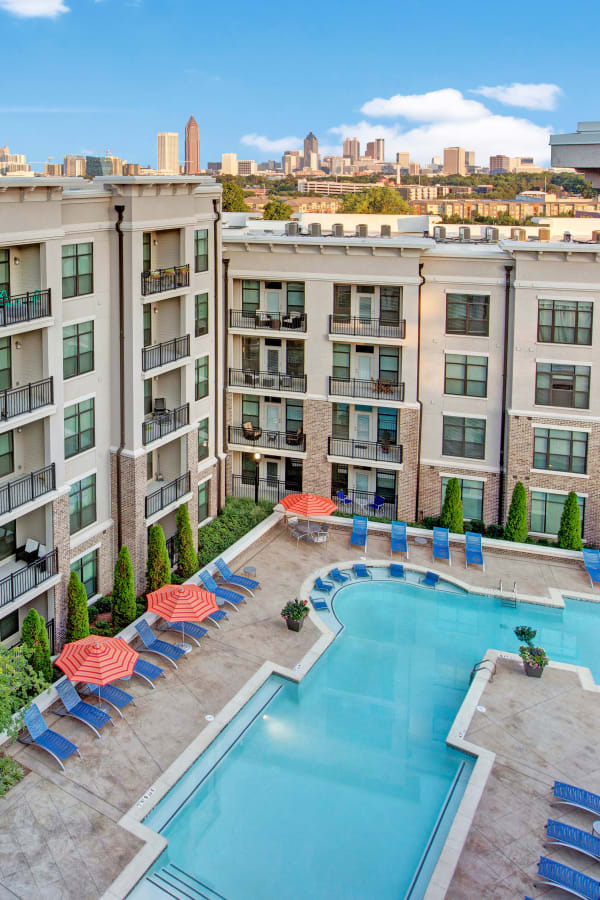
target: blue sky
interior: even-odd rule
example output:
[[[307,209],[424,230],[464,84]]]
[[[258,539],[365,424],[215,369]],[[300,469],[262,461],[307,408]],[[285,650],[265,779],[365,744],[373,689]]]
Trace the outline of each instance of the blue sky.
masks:
[[[336,152],[345,133],[367,140],[383,134],[388,158],[397,150],[407,150],[421,163],[440,153],[444,145],[459,144],[474,150],[481,165],[492,151],[547,159],[547,131],[573,131],[578,120],[600,118],[591,83],[600,13],[596,4],[585,0],[577,3],[577,27],[556,0],[505,1],[498,17],[491,3],[461,8],[440,0],[413,0],[405,5],[384,0],[374,7],[351,0],[338,5],[312,2],[269,4],[264,13],[259,5],[233,0],[226,4],[165,0],[0,0],[3,72],[12,74],[0,100],[0,142],[36,161],[69,153],[111,150],[124,159],[156,165],[156,132],[179,130],[182,160],[184,123],[192,112],[200,125],[202,165],[228,150],[258,161],[279,156],[312,129],[324,148]]]

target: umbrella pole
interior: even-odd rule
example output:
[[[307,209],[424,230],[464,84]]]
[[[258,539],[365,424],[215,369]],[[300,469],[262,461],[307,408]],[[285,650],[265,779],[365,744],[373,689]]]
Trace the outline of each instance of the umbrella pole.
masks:
[[[182,622],[182,640],[177,646],[186,654],[192,652],[192,644],[185,642],[185,622]]]

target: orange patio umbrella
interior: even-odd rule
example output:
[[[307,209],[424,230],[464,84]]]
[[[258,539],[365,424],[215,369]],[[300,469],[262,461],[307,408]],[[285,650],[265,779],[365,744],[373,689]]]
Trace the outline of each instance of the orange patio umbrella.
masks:
[[[166,585],[147,595],[148,611],[155,613],[167,621],[185,623],[185,621],[200,622],[212,613],[219,609],[215,594],[204,589],[194,584],[185,584],[181,585]],[[182,649],[185,642],[185,624],[182,628]]]
[[[56,662],[70,680],[88,682],[96,685],[100,688],[115,680],[132,674],[139,655],[126,641],[121,638],[91,635],[76,641],[65,644]],[[99,696],[101,700],[101,690]]]
[[[328,515],[337,510],[337,505],[330,498],[308,493],[301,493],[297,494],[290,494],[284,497],[280,502],[287,512],[293,513],[307,518],[312,516],[323,515]]]

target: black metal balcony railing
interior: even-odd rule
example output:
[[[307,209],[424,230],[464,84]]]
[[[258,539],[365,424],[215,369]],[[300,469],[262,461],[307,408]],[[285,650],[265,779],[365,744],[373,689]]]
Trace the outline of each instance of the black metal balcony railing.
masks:
[[[30,412],[42,407],[53,403],[53,379],[51,377],[40,381],[0,392],[0,418],[7,419]]]
[[[58,573],[58,552],[56,547],[43,557],[1,579],[0,584],[0,607],[7,605]]]
[[[50,288],[42,291],[34,291],[18,296],[8,297],[4,292],[0,292],[0,327],[16,324],[50,316],[51,312],[51,293]]]
[[[269,392],[273,391],[306,392],[306,374],[300,375],[291,375],[277,372],[273,373],[229,368],[229,386],[233,387],[256,388]]]
[[[141,276],[141,292],[144,296],[189,286],[189,264],[181,266],[176,266],[143,272]]]
[[[335,314],[329,316],[329,333],[340,335],[374,337],[397,338],[403,339],[405,335],[406,322],[403,318],[396,323],[387,323],[379,319],[354,317],[346,318]]]
[[[356,459],[395,463],[402,463],[403,455],[403,445],[390,444],[383,442],[377,442],[361,441],[357,439],[341,439],[330,436],[328,440],[328,451],[329,455]]]
[[[176,566],[178,561],[177,538],[178,536],[174,535],[166,539],[166,545],[171,567]]]
[[[43,468],[7,483],[0,485],[0,515],[7,513],[55,489],[55,464],[53,463]]]
[[[336,491],[332,489],[332,500],[337,503],[340,512],[357,515],[383,517],[396,520],[397,497],[384,497],[374,492],[351,490],[343,491],[344,497],[351,502],[345,502],[339,499]],[[379,502],[383,499],[383,505]]]
[[[185,335],[180,337],[147,347],[142,349],[142,370],[145,371],[174,362],[190,355],[190,335]]]
[[[288,494],[302,491],[300,487],[287,487],[284,481],[265,479],[259,479],[259,486],[258,499],[267,501],[275,504]],[[256,487],[253,479],[245,480],[243,475],[233,475],[233,496],[238,497],[246,497],[254,499]]]
[[[395,383],[383,378],[365,380],[350,378],[329,377],[329,391],[330,395],[349,397],[354,397],[362,399],[376,399],[404,402],[405,383]]]
[[[259,428],[247,429],[243,427],[229,425],[228,430],[228,440],[230,444],[236,444],[251,447],[260,447],[270,450],[286,450],[304,452],[306,447],[306,437],[302,433],[271,431]]]
[[[307,319],[306,313],[289,313],[275,314],[260,310],[250,313],[235,309],[230,309],[230,327],[254,330],[258,329],[262,330],[267,329],[306,333]]]
[[[163,414],[156,415],[146,420],[142,424],[142,441],[144,445],[156,440],[189,424],[189,402],[184,405]]]
[[[190,472],[188,472],[162,486],[145,497],[145,516],[148,518],[165,508],[179,499],[186,494],[190,492]]]

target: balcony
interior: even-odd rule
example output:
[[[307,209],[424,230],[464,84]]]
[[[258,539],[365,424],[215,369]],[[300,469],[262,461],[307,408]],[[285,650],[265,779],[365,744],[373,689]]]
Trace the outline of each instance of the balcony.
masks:
[[[405,383],[396,383],[382,378],[365,380],[350,378],[341,378],[334,376],[329,377],[329,395],[361,399],[384,400],[404,402]]]
[[[34,411],[39,408],[53,404],[53,379],[51,377],[24,386],[0,392],[0,419],[5,420]]]
[[[348,318],[337,315],[329,315],[329,333],[337,335],[388,338],[394,338],[405,339],[406,321],[403,319],[394,324],[386,323],[379,319],[354,317]]]
[[[58,574],[58,552],[56,548],[40,558],[28,564],[16,563],[19,567],[5,577],[0,579],[0,608],[9,604],[39,585]]]
[[[48,289],[43,291],[34,291],[21,295],[8,298],[4,292],[0,292],[0,327],[10,326],[51,316],[51,291]]]
[[[0,485],[0,515],[3,515],[50,492],[55,489],[55,464],[50,465],[10,482]]]
[[[189,424],[189,403],[164,413],[153,416],[142,423],[142,443],[146,445],[182,428]]]
[[[285,482],[277,480],[265,479],[260,478],[258,486],[258,499],[267,501],[274,504],[278,503],[284,497],[288,494],[300,491],[302,487],[286,487]],[[232,477],[233,496],[254,499],[255,495],[256,487],[254,480],[248,481],[244,481],[244,476],[234,474]]]
[[[332,490],[332,499],[338,506],[339,511],[347,514],[386,518],[392,520],[396,519],[397,499],[396,495],[392,498],[382,496],[373,492],[351,490],[343,492],[347,502],[340,501],[335,490]]]
[[[190,335],[183,336],[148,347],[142,348],[142,370],[147,371],[176,361],[190,355]]]
[[[304,452],[306,448],[306,437],[303,433],[297,434],[289,432],[270,431],[259,428],[249,429],[242,426],[229,426],[228,427],[228,443],[256,449],[258,446],[266,451],[280,450]]]
[[[190,471],[155,490],[145,497],[145,517],[148,518],[156,514],[181,498],[191,490],[190,483]]]
[[[176,266],[144,272],[141,274],[141,293],[145,296],[156,294],[161,292],[170,291],[189,286],[189,264],[181,266]]]
[[[329,436],[328,441],[328,454],[332,456],[351,458],[357,460],[374,461],[388,463],[403,463],[403,449],[402,445],[363,441],[352,439],[341,439]]]
[[[238,328],[252,330],[277,330],[301,333],[306,333],[307,318],[305,313],[272,314],[262,310],[258,310],[253,313],[246,313],[242,310],[230,309],[229,323],[231,328]]]
[[[275,391],[296,392],[306,392],[306,374],[300,375],[290,375],[283,373],[260,372],[234,369],[229,368],[229,387],[251,388],[263,390],[267,392]]]

